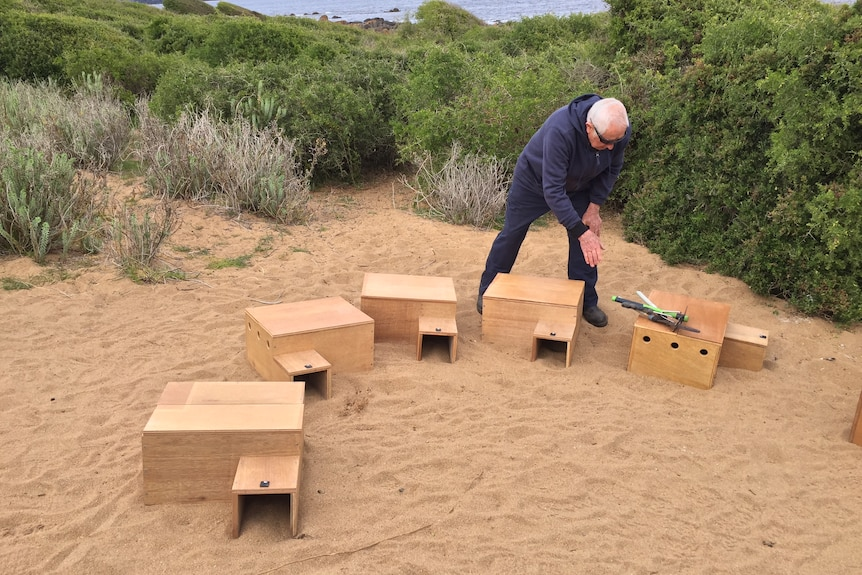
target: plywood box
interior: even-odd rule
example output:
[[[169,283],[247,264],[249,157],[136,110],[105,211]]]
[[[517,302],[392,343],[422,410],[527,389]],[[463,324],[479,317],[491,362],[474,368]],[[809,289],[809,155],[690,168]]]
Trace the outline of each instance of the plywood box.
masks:
[[[860,393],[860,397],[857,404],[857,409],[850,433],[850,441],[858,445],[862,446],[862,421],[859,420],[862,419],[862,393]]]
[[[216,404],[277,404],[304,403],[305,383],[301,381],[289,382],[168,382],[158,402],[159,405],[174,405],[195,404],[199,405]]]
[[[534,333],[539,322],[574,325],[573,345],[579,330],[583,308],[584,282],[577,280],[535,277],[509,274],[498,274],[483,296],[482,335],[483,341],[517,349],[527,358],[531,357]]]
[[[300,351],[315,350],[332,365],[332,373],[370,370],[373,366],[375,320],[340,297],[327,298],[251,308],[246,309],[246,348],[248,361],[264,379],[272,381],[288,381],[292,379],[273,358],[277,356]]]
[[[142,433],[144,504],[214,500],[229,500],[237,465],[241,456],[302,456],[304,405],[297,403],[285,404],[157,405]]]
[[[642,375],[653,376],[704,389],[712,387],[721,352],[730,310],[730,305],[696,299],[681,295],[658,291],[649,293],[648,298],[659,308],[687,313],[689,320],[684,325],[700,330],[699,333],[680,329],[675,332],[668,326],[652,321],[640,314],[635,322],[627,370]]]
[[[719,366],[757,371],[761,371],[765,359],[768,342],[768,331],[732,323],[728,323],[719,360]]]
[[[419,317],[455,318],[457,302],[453,279],[446,277],[372,273],[366,273],[364,277],[360,305],[362,311],[374,319],[376,340],[414,342],[417,335]]]

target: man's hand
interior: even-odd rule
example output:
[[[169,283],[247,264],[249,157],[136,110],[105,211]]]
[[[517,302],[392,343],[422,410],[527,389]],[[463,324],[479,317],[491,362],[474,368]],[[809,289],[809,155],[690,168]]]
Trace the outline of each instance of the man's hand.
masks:
[[[585,225],[586,225],[594,232],[596,236],[601,236],[602,226],[602,220],[600,214],[600,206],[591,202],[581,219]]]
[[[592,267],[596,267],[601,261],[604,247],[598,235],[590,229],[584,233],[578,238],[586,263]]]

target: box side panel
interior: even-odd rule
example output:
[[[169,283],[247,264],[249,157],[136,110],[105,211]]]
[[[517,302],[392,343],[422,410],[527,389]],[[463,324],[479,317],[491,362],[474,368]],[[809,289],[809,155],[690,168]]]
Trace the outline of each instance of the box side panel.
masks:
[[[286,372],[273,358],[278,355],[309,350],[314,350],[331,364],[333,374],[341,372],[368,371],[373,368],[374,339],[375,325],[371,320],[365,323],[309,332],[305,332],[272,337],[264,330],[259,330],[254,322],[246,322],[246,354],[249,362],[262,378],[269,381],[287,381],[291,379]]]
[[[340,327],[312,332],[284,336],[275,338],[274,345],[274,352],[269,357],[270,363],[282,372],[287,373],[271,358],[276,355],[313,349],[331,364],[331,373],[366,371],[373,369],[374,340],[375,326],[373,322],[364,324]]]
[[[708,389],[712,387],[721,347],[714,343],[635,325],[629,364],[629,370],[634,373],[666,379],[702,389]]]
[[[168,502],[190,502],[210,500],[226,500],[230,498],[231,489],[239,457],[245,455],[302,455],[303,435],[301,430],[292,431],[222,432],[144,432],[142,439],[144,498],[145,505]]]
[[[766,350],[768,343],[768,331],[732,323],[728,323],[719,361],[719,366],[757,371],[761,370],[766,356]]]
[[[275,338],[253,317],[247,313],[245,326],[246,346],[246,357],[251,365],[264,380],[271,381],[289,381],[287,374],[272,359],[275,352]]]
[[[263,404],[304,403],[304,385],[300,382],[267,382],[253,381],[251,382],[169,382],[158,403],[160,405],[182,405],[189,404],[206,405],[245,404]]]
[[[862,393],[860,393],[860,397],[857,406],[855,417],[851,428],[850,437],[851,442],[856,444],[862,446],[862,421],[859,420],[862,419]]]
[[[456,302],[440,302],[416,300],[382,299],[375,299],[363,298],[361,303],[362,311],[374,319],[374,336],[377,341],[394,341],[413,342],[417,336],[418,330],[418,321],[420,317],[449,317],[454,318],[456,314]]]
[[[580,319],[580,307],[551,306],[546,304],[524,301],[488,298],[487,293],[483,300],[482,333],[483,341],[500,345],[511,346],[525,349],[528,353],[531,348],[533,334],[539,320],[551,323],[566,323],[575,325],[575,338],[578,334]]]
[[[722,348],[719,360],[719,366],[754,371],[761,371],[766,353],[766,347],[764,346],[725,338]]]

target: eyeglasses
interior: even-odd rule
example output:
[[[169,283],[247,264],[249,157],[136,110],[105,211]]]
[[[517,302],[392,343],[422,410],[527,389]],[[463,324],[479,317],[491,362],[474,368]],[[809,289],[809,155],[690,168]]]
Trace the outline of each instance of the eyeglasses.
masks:
[[[625,134],[621,137],[617,139],[613,140],[606,140],[594,125],[591,124],[595,133],[595,134],[601,143],[608,146],[617,144],[625,138]]]

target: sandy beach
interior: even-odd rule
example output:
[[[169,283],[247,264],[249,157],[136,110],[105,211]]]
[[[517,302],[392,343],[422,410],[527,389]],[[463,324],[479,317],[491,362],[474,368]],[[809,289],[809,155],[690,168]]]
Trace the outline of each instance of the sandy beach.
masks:
[[[581,327],[570,368],[563,367],[562,353],[547,351],[535,361],[482,341],[482,317],[475,310],[475,291],[494,232],[424,219],[411,212],[411,191],[393,177],[354,187],[317,189],[312,198],[313,217],[306,225],[285,227],[248,215],[233,218],[211,207],[179,205],[182,225],[162,251],[165,258],[191,279],[137,286],[99,255],[73,267],[68,279],[24,290],[0,292],[3,329],[0,338],[0,565],[9,574],[83,573],[394,574],[491,573],[843,575],[862,572],[862,448],[848,440],[862,385],[862,331],[799,315],[780,300],[755,296],[743,283],[690,267],[669,267],[643,247],[624,242],[619,219],[606,213],[599,292],[610,322],[607,328]],[[366,272],[452,277],[457,292],[458,356],[454,364],[435,349],[418,362],[412,344],[378,343],[372,371],[334,375],[331,400],[307,390],[299,536],[291,539],[283,503],[262,502],[249,509],[240,538],[231,539],[229,502],[144,505],[140,436],[167,381],[259,381],[245,354],[244,309],[275,301],[294,302],[338,295],[358,307]],[[712,389],[704,390],[626,371],[635,313],[609,300],[613,294],[633,299],[637,291],[661,290],[730,304],[730,321],[769,331],[769,345],[762,371],[718,368]],[[556,224],[529,233],[513,274],[565,278],[566,233]],[[26,281],[46,272],[27,258],[2,257],[0,276]],[[253,254],[247,268],[207,269],[211,260]]]

